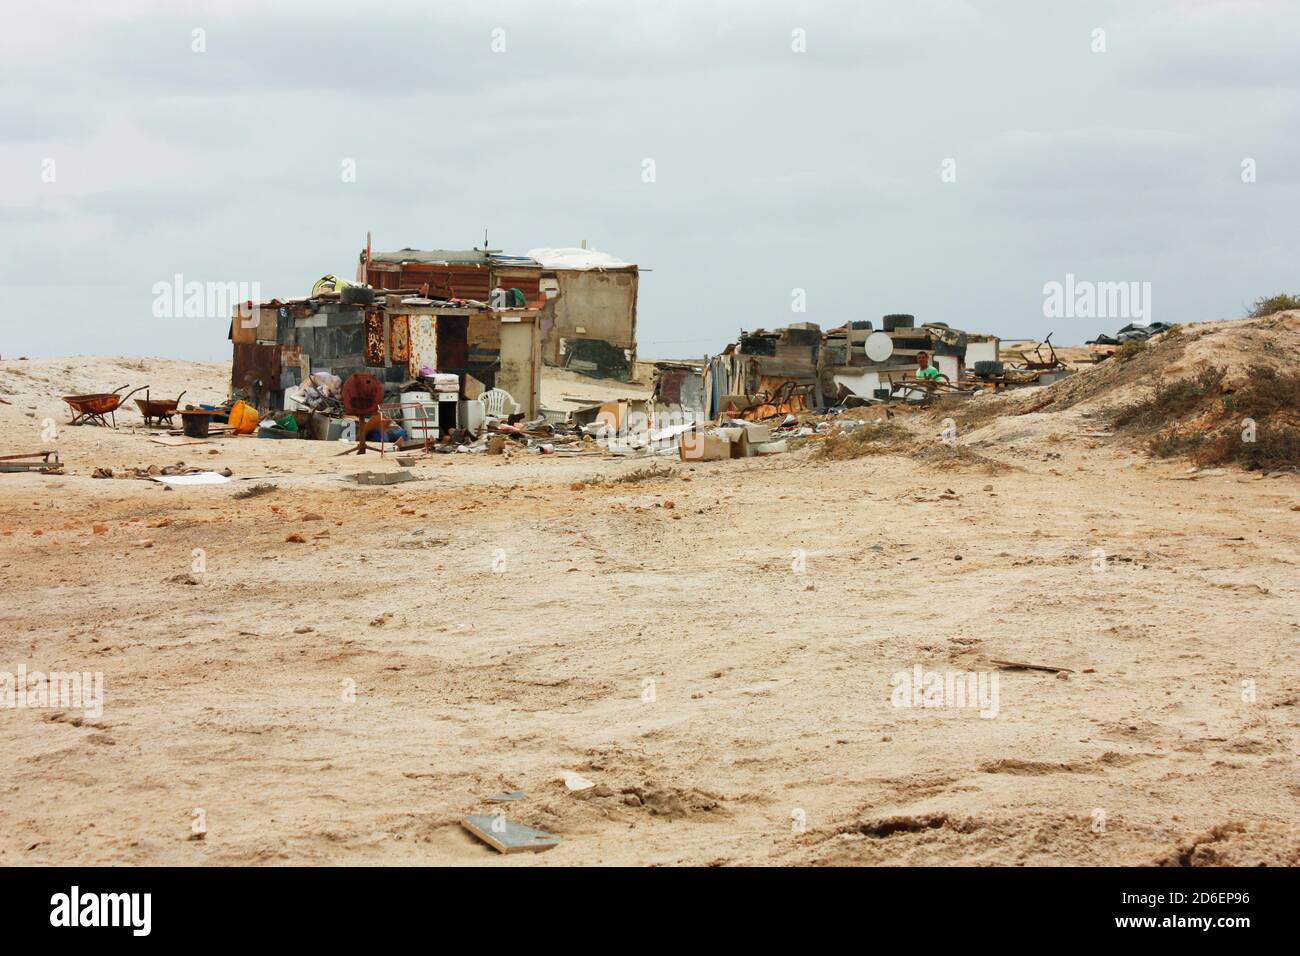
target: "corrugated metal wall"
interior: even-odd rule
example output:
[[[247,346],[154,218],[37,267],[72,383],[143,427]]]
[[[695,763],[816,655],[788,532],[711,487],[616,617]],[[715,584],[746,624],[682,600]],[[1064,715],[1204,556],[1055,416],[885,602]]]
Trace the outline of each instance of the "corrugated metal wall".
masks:
[[[517,267],[504,268],[492,270],[492,287],[511,288],[519,288],[525,297],[526,301],[531,304],[540,297],[539,287],[541,271],[540,267],[528,269]]]
[[[380,289],[420,289],[427,284],[430,297],[472,299],[480,301],[487,301],[490,289],[490,273],[488,267],[471,265],[429,265],[417,263],[404,263],[399,267],[385,267],[381,264],[372,263],[367,269],[368,284]]]
[[[435,265],[416,263],[389,264],[385,263],[371,263],[367,270],[367,282],[378,289],[419,289],[428,283],[430,296],[441,298],[455,298],[470,299],[487,302],[492,287],[519,288],[530,303],[539,297],[540,268],[527,269],[518,267],[495,269],[477,265]]]

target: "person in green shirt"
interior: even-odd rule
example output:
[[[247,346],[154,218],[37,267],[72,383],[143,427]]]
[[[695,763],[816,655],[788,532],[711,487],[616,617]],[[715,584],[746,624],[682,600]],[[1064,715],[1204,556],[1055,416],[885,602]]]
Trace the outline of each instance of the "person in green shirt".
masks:
[[[926,352],[922,351],[917,354],[918,367],[915,375],[916,379],[921,380],[937,381],[941,379],[947,381],[948,377],[939,371],[938,368],[930,364],[929,357]]]

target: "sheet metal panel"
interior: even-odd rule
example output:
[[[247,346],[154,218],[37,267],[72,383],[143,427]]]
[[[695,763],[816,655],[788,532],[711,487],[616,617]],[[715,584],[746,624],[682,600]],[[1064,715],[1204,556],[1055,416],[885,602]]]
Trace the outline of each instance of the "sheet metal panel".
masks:
[[[256,381],[262,381],[264,389],[278,389],[281,369],[280,345],[261,345],[253,343],[235,343],[232,365],[232,387],[238,389],[247,389]]]
[[[381,311],[375,307],[366,311],[364,323],[365,329],[364,355],[367,365],[380,366],[384,365],[383,319]]]
[[[484,301],[488,299],[490,287],[490,271],[486,266],[464,265],[432,265],[417,263],[403,263],[397,273],[377,268],[373,263],[367,270],[367,281],[374,287],[384,289],[420,289],[427,285],[429,296],[440,298],[460,298]]]
[[[390,320],[390,349],[391,361],[395,364],[406,364],[409,360],[409,317],[405,315],[391,315]]]
[[[437,370],[437,317],[429,314],[411,315],[408,320],[408,347],[409,351],[407,366],[411,377],[417,377],[420,367],[425,366]]]

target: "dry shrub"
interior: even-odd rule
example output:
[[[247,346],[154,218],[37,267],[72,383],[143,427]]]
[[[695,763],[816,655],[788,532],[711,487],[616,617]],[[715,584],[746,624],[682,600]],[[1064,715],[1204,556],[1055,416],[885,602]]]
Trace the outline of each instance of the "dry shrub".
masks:
[[[1300,412],[1300,371],[1282,373],[1269,366],[1257,366],[1252,368],[1245,384],[1224,398],[1224,405],[1226,412],[1259,419],[1284,411]]]
[[[1235,391],[1223,397],[1224,414],[1232,419],[1225,428],[1192,454],[1202,465],[1236,460],[1251,470],[1300,469],[1300,371],[1280,372],[1269,366],[1253,367],[1245,383]],[[1254,441],[1244,441],[1245,419],[1254,421]]]
[[[1150,397],[1117,411],[1111,420],[1114,426],[1132,429],[1156,429],[1147,442],[1148,452],[1157,457],[1187,456],[1201,466],[1237,462],[1252,470],[1300,469],[1300,371],[1280,372],[1270,366],[1252,366],[1242,385],[1232,392],[1223,393],[1224,369],[1211,367],[1200,371],[1195,377],[1159,385]],[[1182,423],[1193,416],[1199,419],[1195,428]],[[1245,428],[1248,419],[1254,423],[1252,430]]]
[[[1019,414],[1019,406],[991,396],[963,400],[959,405],[955,403],[941,405],[936,409],[935,416],[940,418],[951,417],[964,434],[977,429],[997,418],[1007,415]]]
[[[1278,312],[1300,309],[1300,296],[1285,294],[1279,294],[1273,296],[1261,297],[1256,300],[1246,317],[1257,318],[1268,316]]]
[[[1188,452],[1196,463],[1203,466],[1236,461],[1249,470],[1300,470],[1300,427],[1286,423],[1260,424],[1254,442],[1243,441],[1240,429],[1229,428],[1217,433],[1214,437],[1194,445]]]
[[[832,433],[816,446],[813,457],[818,460],[847,460],[877,454],[905,451],[912,435],[908,430],[892,422],[882,421],[839,432]]]
[[[260,483],[235,492],[233,496],[236,499],[246,499],[256,497],[275,492],[278,486],[266,483]]]
[[[910,457],[925,464],[927,468],[940,471],[975,469],[987,475],[1001,475],[1017,470],[1012,466],[981,454],[963,445],[947,445],[941,442],[918,446],[910,452]]]
[[[634,484],[653,479],[672,477],[678,473],[673,468],[654,462],[648,466],[634,470],[618,477],[611,479],[611,483]]]
[[[1158,384],[1148,397],[1119,409],[1112,414],[1111,425],[1116,428],[1155,428],[1183,417],[1195,410],[1209,397],[1220,393],[1226,370],[1221,367],[1210,366],[1199,371],[1195,376]]]
[[[1144,352],[1151,346],[1146,339],[1135,339],[1124,342],[1115,354],[1115,358],[1122,362],[1127,361]]]

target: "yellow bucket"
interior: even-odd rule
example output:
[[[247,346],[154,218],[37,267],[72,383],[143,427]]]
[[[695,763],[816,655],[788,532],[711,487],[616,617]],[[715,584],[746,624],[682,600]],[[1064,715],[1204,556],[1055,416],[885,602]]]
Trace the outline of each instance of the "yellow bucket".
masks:
[[[256,410],[242,401],[237,401],[232,407],[229,415],[228,426],[231,431],[237,434],[251,434],[256,431],[259,421],[259,416]]]

